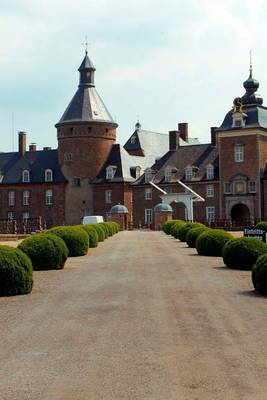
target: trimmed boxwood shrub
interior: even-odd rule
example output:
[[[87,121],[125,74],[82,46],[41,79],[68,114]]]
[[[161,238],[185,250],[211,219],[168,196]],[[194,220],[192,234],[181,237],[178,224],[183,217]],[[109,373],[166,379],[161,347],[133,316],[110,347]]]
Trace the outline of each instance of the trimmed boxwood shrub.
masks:
[[[80,227],[64,226],[57,227],[51,228],[48,232],[56,235],[60,237],[65,243],[69,251],[69,256],[71,257],[87,255],[89,245],[89,241],[88,234]]]
[[[222,252],[223,260],[227,267],[232,268],[243,270],[251,270],[258,257],[267,252],[267,245],[261,241],[255,238],[243,237],[228,241],[225,245]]]
[[[89,224],[84,224],[86,225],[80,225],[81,228],[84,229],[87,234],[89,238],[89,247],[97,247],[99,239],[98,238],[98,234],[96,230],[94,229],[93,225]]]
[[[106,227],[108,232],[108,236],[113,236],[115,234],[114,229],[114,227],[108,222],[104,222],[105,227]]]
[[[120,230],[120,226],[117,222],[113,221],[109,221],[109,223],[108,221],[109,225],[113,227],[114,234],[119,232]]]
[[[103,227],[98,224],[92,224],[92,226],[96,231],[98,235],[98,241],[101,242],[105,240],[106,236],[106,234],[103,228]]]
[[[223,247],[229,240],[233,239],[233,236],[229,233],[223,230],[219,229],[208,229],[204,231],[204,232],[200,234],[196,241],[196,247],[198,254],[202,255],[213,256],[221,256]]]
[[[31,260],[34,270],[63,269],[69,252],[67,247],[64,241],[59,237],[54,234],[48,233],[41,233],[29,237],[24,240],[19,244],[18,248],[26,254]]]
[[[267,233],[267,221],[261,221],[256,224],[256,228],[261,228],[266,230]]]
[[[198,227],[190,229],[187,233],[186,237],[186,241],[187,245],[191,248],[195,248],[196,246],[196,241],[199,235],[209,228],[202,226],[203,227]]]
[[[186,242],[186,236],[190,229],[200,227],[204,227],[206,226],[200,223],[193,223],[187,222],[189,223],[185,223],[178,232],[178,239],[182,242]]]
[[[171,233],[171,228],[175,223],[181,221],[179,220],[169,220],[167,221],[163,224],[162,229],[164,232],[165,233],[168,235],[172,234]]]
[[[255,290],[260,293],[266,295],[267,293],[267,254],[264,254],[258,258],[256,262],[252,268],[252,280]]]
[[[26,294],[31,292],[33,284],[33,272],[32,265],[31,261],[28,256],[18,249],[14,248],[8,246],[0,245],[0,296],[9,296],[13,295]]]
[[[186,223],[184,221],[180,220],[176,220],[176,222],[175,223],[171,225],[170,232],[172,236],[176,239],[178,239],[179,230],[184,226],[185,226]]]
[[[109,232],[108,228],[104,222],[99,223],[97,225],[103,228],[103,230],[105,234],[105,239],[108,238],[109,234]]]

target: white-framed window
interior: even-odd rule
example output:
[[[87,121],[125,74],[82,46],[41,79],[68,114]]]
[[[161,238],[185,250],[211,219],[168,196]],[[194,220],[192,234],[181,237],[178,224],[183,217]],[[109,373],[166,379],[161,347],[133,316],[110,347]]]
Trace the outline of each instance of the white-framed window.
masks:
[[[105,193],[105,203],[107,204],[111,204],[112,202],[112,191],[110,190],[106,190]]]
[[[27,221],[30,217],[29,213],[30,212],[26,211],[22,213],[22,218],[24,222],[28,222]]]
[[[235,162],[243,162],[244,160],[244,145],[242,144],[236,144],[234,148]]]
[[[192,167],[186,167],[185,170],[185,180],[187,181],[191,181],[193,177],[193,171]]]
[[[4,178],[4,173],[1,169],[0,171],[0,183],[2,183]]]
[[[171,182],[172,180],[172,169],[168,167],[165,169],[165,182]]]
[[[45,191],[45,204],[48,205],[52,205],[53,203],[53,191],[50,189],[49,189]]]
[[[71,162],[73,159],[73,154],[71,153],[64,153],[64,161],[69,162]]]
[[[151,225],[153,217],[153,210],[151,209],[145,209],[145,222],[147,225]]]
[[[46,169],[45,172],[45,182],[52,182],[53,180],[53,171],[50,169]]]
[[[29,205],[30,193],[28,190],[24,190],[26,191],[23,191],[23,204],[24,206],[28,206]]]
[[[15,192],[14,190],[10,190],[8,193],[8,205],[11,206],[15,206]]]
[[[9,211],[7,214],[7,219],[10,221],[15,219],[15,212],[13,211]]]
[[[106,179],[113,179],[115,175],[116,168],[113,166],[108,166],[106,169]]]
[[[26,169],[22,171],[22,181],[23,183],[27,183],[30,182],[30,174],[29,170]]]
[[[146,188],[145,191],[145,200],[152,200],[152,188]]]
[[[212,165],[208,165],[206,168],[206,179],[210,180],[214,179],[214,166]]]
[[[232,184],[229,182],[224,182],[224,193],[227,194],[231,194],[232,192]]]
[[[141,173],[141,168],[142,167],[138,166],[136,168],[136,179],[138,179],[140,177]]]
[[[206,217],[207,221],[213,221],[215,218],[215,207],[213,206],[210,206],[206,207]]]
[[[212,185],[207,185],[206,192],[206,196],[209,197],[214,197],[214,186]]]
[[[249,181],[248,184],[248,189],[249,193],[256,193],[256,181]]]
[[[152,171],[149,169],[150,170],[146,170],[145,173],[145,183],[149,183],[151,182],[153,177],[152,175]]]

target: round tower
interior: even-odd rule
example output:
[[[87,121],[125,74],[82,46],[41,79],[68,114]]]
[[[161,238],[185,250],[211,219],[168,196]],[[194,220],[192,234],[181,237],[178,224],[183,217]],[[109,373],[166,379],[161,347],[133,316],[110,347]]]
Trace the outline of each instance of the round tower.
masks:
[[[66,190],[66,223],[73,224],[79,223],[83,215],[92,214],[93,210],[92,182],[97,176],[104,164],[110,152],[113,145],[116,141],[116,129],[118,125],[115,123],[95,87],[94,80],[94,75],[96,70],[88,56],[87,50],[85,56],[78,70],[80,75],[79,84],[78,89],[75,94],[60,120],[56,125],[57,130],[59,163],[62,171],[68,182]]]

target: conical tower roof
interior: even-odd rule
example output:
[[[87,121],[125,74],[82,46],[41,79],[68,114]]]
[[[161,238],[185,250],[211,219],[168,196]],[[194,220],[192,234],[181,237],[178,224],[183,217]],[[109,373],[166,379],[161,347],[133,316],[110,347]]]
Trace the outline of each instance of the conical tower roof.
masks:
[[[58,124],[80,122],[97,122],[117,125],[105,105],[98,93],[95,87],[94,80],[94,73],[96,69],[88,56],[87,50],[85,56],[78,70],[80,74],[80,80],[78,89],[67,107]]]

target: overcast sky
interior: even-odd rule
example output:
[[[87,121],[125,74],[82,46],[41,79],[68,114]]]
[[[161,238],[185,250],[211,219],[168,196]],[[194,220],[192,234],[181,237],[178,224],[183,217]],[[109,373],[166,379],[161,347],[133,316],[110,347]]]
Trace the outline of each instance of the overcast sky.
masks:
[[[88,34],[89,55],[96,68],[95,82],[98,91],[118,125],[118,142],[123,144],[133,131],[138,115],[143,129],[165,132],[176,129],[178,122],[188,122],[190,136],[199,138],[202,143],[209,141],[210,127],[220,125],[227,111],[231,108],[234,97],[242,95],[244,91],[242,84],[249,74],[249,50],[253,49],[253,61],[254,75],[260,82],[259,92],[267,99],[267,61],[266,36],[267,0],[186,0],[70,0],[0,0],[0,93],[1,151],[12,151],[12,112],[14,116],[15,146],[17,150],[17,130],[28,131],[28,142],[37,142],[38,147],[48,146],[57,147],[55,123],[57,123],[78,87],[78,68],[84,56],[83,39]]]

